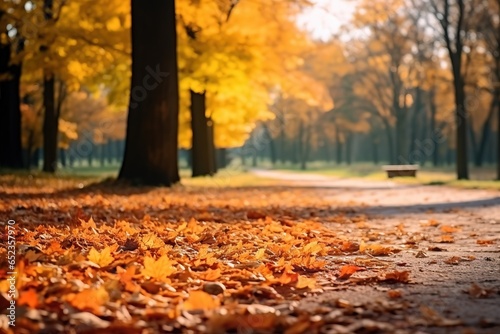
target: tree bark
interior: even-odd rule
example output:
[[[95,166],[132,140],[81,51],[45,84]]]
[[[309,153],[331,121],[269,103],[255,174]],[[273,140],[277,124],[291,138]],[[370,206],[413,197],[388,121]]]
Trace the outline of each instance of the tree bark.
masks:
[[[43,170],[44,172],[53,173],[57,170],[57,157],[58,135],[59,115],[57,114],[57,110],[55,106],[55,80],[53,75],[47,71],[45,71],[44,75],[43,88],[44,86],[43,95],[44,116],[43,123],[43,137],[44,157]]]
[[[20,96],[19,92],[21,73],[21,64],[11,64],[11,49],[13,45],[9,43],[5,44],[0,43],[0,75],[8,77],[0,81],[0,167],[19,169],[23,167],[23,155],[21,141],[21,125]],[[0,11],[0,18],[4,14]]]
[[[498,104],[500,95],[500,91],[496,88],[493,99],[491,103],[487,118],[483,124],[482,129],[480,141],[477,150],[475,157],[475,166],[480,167],[483,165],[484,156],[486,151],[487,146],[491,133],[492,120],[494,115],[494,111]]]
[[[132,0],[132,72],[130,101],[127,122],[127,133],[123,163],[119,175],[119,179],[137,182],[142,184],[161,185],[169,186],[179,181],[178,162],[178,120],[179,102],[176,23],[175,8],[175,1],[153,0]]]
[[[191,154],[192,152],[192,177],[205,176],[213,175],[215,173],[213,163],[214,157],[212,148],[213,138],[210,136],[208,124],[208,120],[205,113],[206,111],[206,98],[205,93],[198,93],[190,90],[191,104],[190,108],[191,114],[192,144]]]

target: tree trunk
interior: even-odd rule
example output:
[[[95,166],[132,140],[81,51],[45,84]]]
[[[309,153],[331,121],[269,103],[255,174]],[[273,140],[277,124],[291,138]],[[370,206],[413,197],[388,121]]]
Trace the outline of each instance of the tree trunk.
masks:
[[[8,76],[0,81],[0,167],[19,169],[23,167],[23,157],[21,141],[21,125],[20,96],[19,92],[21,73],[21,64],[10,64],[10,59],[12,44],[8,43],[6,44],[0,43],[0,76]],[[0,12],[0,18],[4,15]]]
[[[349,165],[351,165],[352,161],[352,134],[348,133],[347,132],[346,139],[345,147],[346,157],[346,163]]]
[[[342,145],[340,133],[338,127],[335,127],[335,132],[336,150],[336,162],[339,166],[342,162]]]
[[[198,93],[191,90],[190,92],[191,100],[191,107],[190,105],[191,115],[192,141],[192,177],[214,175],[212,149],[211,147],[214,139],[210,138],[207,116],[205,115],[206,107],[205,103],[206,99],[205,93]]]
[[[217,154],[217,167],[220,168],[218,169],[227,167],[228,163],[227,155],[227,151],[226,148],[221,148],[216,150]]]
[[[43,135],[44,157],[43,170],[44,172],[53,173],[56,171],[57,167],[58,131],[59,116],[55,106],[55,81],[54,76],[46,71],[44,74],[45,77],[43,83],[44,88],[43,93],[44,117],[43,122]]]
[[[477,149],[474,164],[475,162],[475,166],[480,167],[483,165],[483,161],[489,138],[491,134],[491,123],[493,119],[495,109],[499,103],[500,92],[497,88],[494,93],[494,96],[491,102],[490,109],[487,118],[484,123],[482,127],[481,137],[479,145]]]
[[[409,152],[409,156],[412,156],[412,153],[416,151],[416,145],[418,129],[418,115],[419,117],[421,112],[422,106],[422,93],[420,87],[416,87],[415,90],[415,100],[413,113],[411,121],[411,125],[410,129],[411,133]]]
[[[59,151],[60,159],[62,167],[66,167],[67,165],[66,153],[66,149],[60,148]]]
[[[178,160],[178,119],[179,103],[176,26],[175,1],[151,0],[132,0],[132,72],[130,101],[127,122],[127,134],[123,162],[118,179],[131,180],[144,184],[169,186],[179,181]]]
[[[500,181],[500,106],[498,106],[497,109],[497,151],[496,155],[497,161],[497,174],[496,179]]]

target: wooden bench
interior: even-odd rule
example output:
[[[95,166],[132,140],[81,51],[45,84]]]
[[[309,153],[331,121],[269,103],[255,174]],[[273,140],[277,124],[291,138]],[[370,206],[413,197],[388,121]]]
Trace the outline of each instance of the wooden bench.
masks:
[[[383,165],[383,170],[387,172],[388,178],[399,177],[416,177],[416,173],[419,168],[419,165]]]

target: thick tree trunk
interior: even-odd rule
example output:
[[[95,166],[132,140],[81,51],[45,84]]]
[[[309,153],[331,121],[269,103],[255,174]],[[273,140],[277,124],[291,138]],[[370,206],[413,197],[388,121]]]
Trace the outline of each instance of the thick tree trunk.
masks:
[[[208,137],[207,142],[208,146],[209,162],[209,166],[211,171],[211,175],[212,175],[216,174],[218,169],[215,142],[215,125],[212,119],[211,118],[207,118],[207,129]]]
[[[205,93],[198,93],[190,90],[191,104],[190,108],[191,114],[192,144],[191,152],[192,154],[192,177],[214,175],[212,149],[211,147],[207,116],[205,115],[206,107],[205,103],[206,101]]]
[[[21,123],[20,100],[19,87],[20,89],[21,64],[10,65],[10,57],[12,44],[4,44],[0,43],[0,76],[4,76],[0,82],[0,167],[19,169],[23,167],[23,156],[21,142]],[[0,12],[0,17],[3,15]]]
[[[43,132],[44,159],[43,172],[54,173],[57,168],[58,130],[59,116],[55,104],[55,80],[52,74],[45,73],[44,83],[43,100],[44,109]]]
[[[178,115],[179,105],[176,22],[175,9],[175,1],[153,0],[132,0],[132,72],[130,102],[127,123],[127,133],[125,151],[119,179],[132,180],[143,184],[162,185],[169,186],[179,181],[178,162]]]

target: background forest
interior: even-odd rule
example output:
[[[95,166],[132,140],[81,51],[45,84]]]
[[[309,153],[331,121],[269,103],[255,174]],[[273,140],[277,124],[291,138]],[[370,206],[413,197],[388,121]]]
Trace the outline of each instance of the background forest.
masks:
[[[498,164],[500,152],[499,82],[500,73],[500,3],[496,0],[449,1],[429,0],[349,1],[347,5],[354,9],[338,32],[316,39],[299,21],[316,3],[304,0],[177,0],[176,9],[179,79],[179,140],[181,163],[192,168],[193,176],[210,175],[231,163],[261,165],[296,166],[306,170],[308,163],[320,161],[342,163],[364,162],[402,164],[456,165],[458,178],[469,178],[468,163],[480,166]],[[122,160],[126,130],[127,107],[134,108],[166,75],[159,68],[149,67],[144,70],[149,74],[141,86],[131,87],[131,32],[130,3],[121,1],[69,0],[14,0],[0,2],[0,166],[10,168],[41,168],[47,172],[80,166],[118,165]]]

